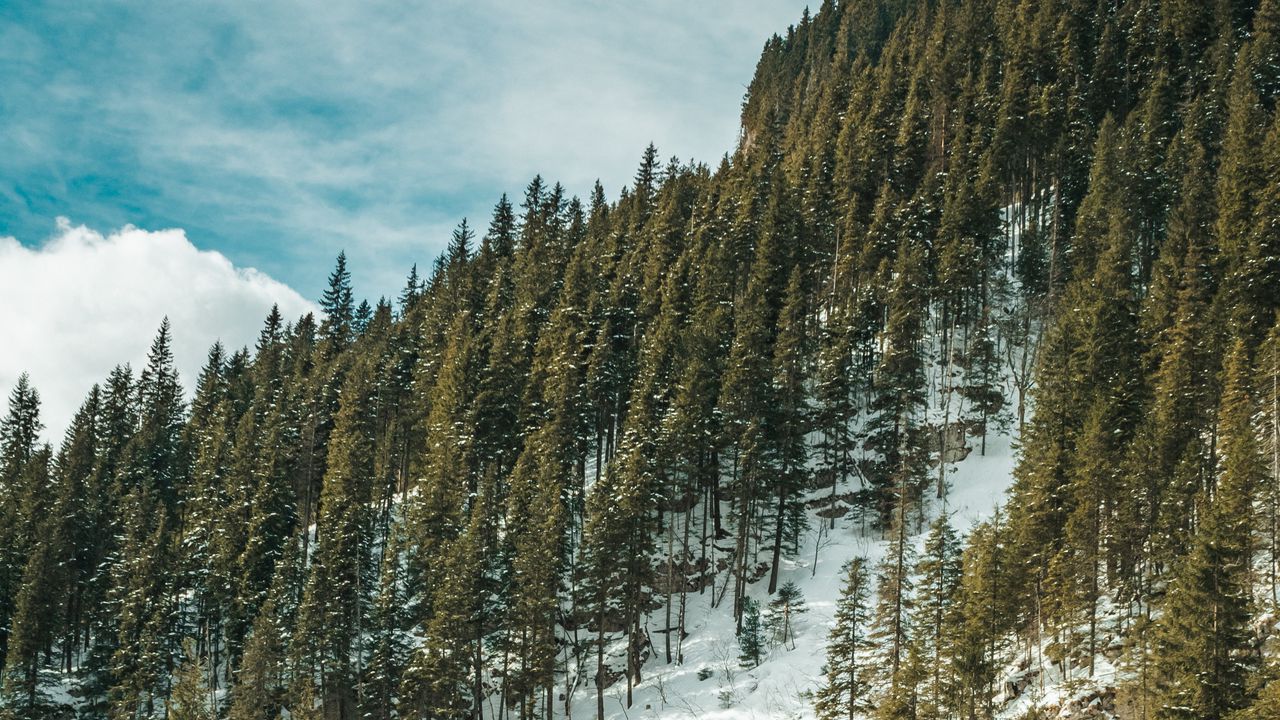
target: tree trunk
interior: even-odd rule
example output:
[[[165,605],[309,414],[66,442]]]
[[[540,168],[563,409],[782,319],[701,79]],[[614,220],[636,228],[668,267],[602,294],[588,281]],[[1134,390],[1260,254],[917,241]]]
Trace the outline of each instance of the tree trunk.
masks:
[[[785,487],[780,485],[778,495],[777,514],[772,552],[772,557],[770,577],[768,588],[768,594],[772,595],[777,590],[782,540],[784,531],[785,513]]]
[[[603,696],[604,682],[604,637],[605,603],[600,597],[597,613],[597,655],[596,690],[597,720],[604,720],[604,700]]]

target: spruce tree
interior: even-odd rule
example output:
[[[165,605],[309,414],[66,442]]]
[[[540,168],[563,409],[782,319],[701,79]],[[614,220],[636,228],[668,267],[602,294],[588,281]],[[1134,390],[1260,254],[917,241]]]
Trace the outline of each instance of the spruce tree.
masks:
[[[741,666],[747,669],[753,669],[759,666],[766,652],[765,641],[760,611],[758,602],[749,597],[743,599],[742,622],[737,635],[737,639],[740,651],[738,658]]]
[[[950,523],[948,516],[944,512],[932,523],[921,554],[914,569],[917,583],[912,622],[915,632],[911,652],[922,671],[917,718],[940,718],[953,717],[960,712],[956,699],[953,664],[962,617],[960,613],[959,596],[962,569],[960,541]]]
[[[23,504],[28,492],[23,480],[27,467],[37,450],[39,434],[43,428],[39,415],[40,401],[38,392],[30,383],[28,375],[23,372],[10,394],[7,412],[0,424],[0,663],[6,658],[12,625],[12,618],[25,562],[25,555],[29,545],[30,518],[25,515]]]
[[[763,627],[771,645],[782,645],[788,649],[795,649],[796,627],[799,617],[807,612],[802,592],[793,581],[788,581],[779,587],[774,596],[770,598],[763,615]]]
[[[797,538],[804,529],[806,519],[798,499],[809,485],[807,469],[808,449],[805,438],[811,425],[807,383],[810,373],[806,358],[810,349],[807,336],[806,295],[800,270],[796,268],[792,273],[787,288],[786,300],[778,319],[779,330],[774,349],[773,391],[777,401],[770,431],[777,469],[773,481],[776,497],[771,567],[768,590],[771,594],[777,589],[784,539]]]
[[[344,720],[354,717],[357,710],[354,698],[368,599],[377,583],[371,576],[370,557],[373,525],[369,504],[374,455],[374,429],[366,407],[374,391],[373,357],[363,357],[344,382],[341,405],[329,443],[327,468],[316,531],[317,539],[292,645],[300,669],[295,682],[295,708],[307,699],[319,700],[321,710]]]
[[[922,438],[920,432],[920,415],[925,403],[923,365],[920,345],[924,329],[924,312],[927,307],[926,289],[928,285],[923,264],[923,250],[915,243],[908,242],[899,249],[886,309],[888,318],[882,340],[884,351],[875,375],[875,395],[870,407],[873,416],[868,425],[868,446],[880,455],[872,481],[879,522],[888,528],[905,506],[912,504],[918,497],[923,476]]]
[[[166,708],[166,716],[172,720],[213,720],[216,716],[211,705],[211,697],[206,680],[207,673],[203,663],[196,653],[194,640],[188,639],[183,642],[184,657],[174,674],[174,681]]]
[[[1252,665],[1248,624],[1249,619],[1253,521],[1252,494],[1265,476],[1252,422],[1257,408],[1252,394],[1248,353],[1243,340],[1237,340],[1226,365],[1227,382],[1220,416],[1223,461],[1216,487],[1201,494],[1202,519],[1192,538],[1190,550],[1176,568],[1157,623],[1153,662],[1156,681],[1156,717],[1220,719],[1244,705],[1246,674]]]
[[[847,574],[837,605],[828,641],[826,663],[824,667],[825,679],[816,696],[815,711],[820,720],[853,720],[857,714],[870,706],[868,695],[871,687],[871,667],[863,665],[870,660],[865,656],[873,646],[869,636],[870,616],[867,604],[870,593],[868,574],[862,558],[855,558],[846,565]]]
[[[62,582],[64,562],[67,553],[67,538],[51,503],[39,497],[41,489],[47,486],[50,461],[49,450],[46,446],[35,451],[27,461],[21,480],[26,487],[25,511],[26,523],[33,527],[32,537],[27,538],[28,555],[18,588],[0,688],[0,707],[20,718],[39,717],[43,706],[48,702],[44,680],[43,653],[52,644],[63,605],[57,589]]]
[[[338,255],[320,304],[325,317],[321,326],[321,335],[334,350],[340,349],[351,339],[355,317],[355,309],[350,272],[347,267],[345,251],[341,251]]]

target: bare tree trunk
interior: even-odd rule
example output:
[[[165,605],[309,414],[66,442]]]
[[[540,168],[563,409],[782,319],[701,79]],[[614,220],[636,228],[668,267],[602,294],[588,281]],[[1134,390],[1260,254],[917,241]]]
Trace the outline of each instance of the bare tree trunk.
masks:
[[[670,664],[672,660],[671,633],[674,575],[674,533],[675,513],[671,512],[667,525],[667,579],[665,611],[665,624],[666,630],[664,639],[666,663]]]
[[[688,578],[687,567],[689,555],[689,541],[692,507],[685,512],[683,532],[680,581],[680,597],[678,614],[677,643],[676,655],[677,663],[683,665],[683,641],[685,634],[688,588]]]
[[[768,594],[772,595],[777,589],[782,541],[784,532],[786,501],[785,488],[780,484],[778,493],[777,512],[773,545],[770,578],[768,588]]]
[[[603,695],[605,675],[604,670],[604,642],[605,604],[602,598],[598,598],[599,602],[597,612],[597,634],[596,645],[597,649],[596,690],[597,720],[604,720],[604,700]]]

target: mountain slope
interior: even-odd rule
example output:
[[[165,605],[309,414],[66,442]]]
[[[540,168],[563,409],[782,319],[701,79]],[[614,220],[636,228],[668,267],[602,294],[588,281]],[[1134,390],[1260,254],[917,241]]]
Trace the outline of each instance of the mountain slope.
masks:
[[[1271,629],[1280,579],[1280,328],[1280,117],[1280,7],[1272,0],[851,0],[827,3],[766,45],[744,104],[741,144],[715,168],[644,153],[632,185],[611,201],[598,186],[585,202],[536,177],[515,204],[502,197],[482,237],[463,222],[425,279],[414,269],[396,301],[357,302],[343,255],[330,277],[321,319],[268,316],[253,351],[214,347],[187,408],[164,325],[140,374],[121,367],[92,391],[59,449],[38,445],[39,394],[21,382],[0,425],[0,706],[13,716],[302,718],[530,717],[702,713],[808,716],[808,693],[834,682],[825,717],[1037,717],[1068,701],[1120,717],[1266,718],[1276,694]],[[869,592],[852,655],[854,693],[820,671],[841,567],[855,555],[867,558]],[[752,649],[757,607],[787,594],[789,579],[808,597],[794,649]],[[969,540],[916,558],[929,520],[950,512]]]

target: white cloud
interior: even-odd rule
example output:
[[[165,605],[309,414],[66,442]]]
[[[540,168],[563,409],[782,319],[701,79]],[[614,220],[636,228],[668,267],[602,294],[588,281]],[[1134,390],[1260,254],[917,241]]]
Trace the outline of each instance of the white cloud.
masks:
[[[172,325],[175,358],[188,394],[211,345],[218,339],[231,349],[252,345],[263,320],[274,303],[289,320],[317,309],[294,290],[253,268],[237,268],[219,252],[196,249],[180,228],[153,232],[128,226],[107,235],[60,218],[56,234],[40,247],[25,247],[9,236],[0,238],[0,392],[6,400],[20,373],[27,371],[42,397],[46,437],[56,443],[92,384],[101,381],[115,364],[128,362],[139,371],[162,319],[167,315]]]
[[[317,293],[338,249],[347,249],[358,294],[371,297],[397,291],[410,264],[428,265],[463,215],[482,228],[502,191],[517,200],[534,173],[584,196],[598,177],[611,198],[631,179],[646,144],[655,142],[661,154],[716,164],[736,143],[741,100],[765,40],[800,18],[801,0],[738,0],[730,4],[659,0],[638,4],[549,0],[527,4],[486,0],[230,0],[217,3],[128,3],[110,12],[67,13],[39,5],[19,23],[0,22],[0,91],[8,111],[0,148],[7,170],[0,175],[0,210],[9,210],[21,223],[0,216],[0,231],[28,241],[57,214],[88,218],[98,225],[182,225],[203,245],[214,243],[238,263],[256,265],[308,292]]]

